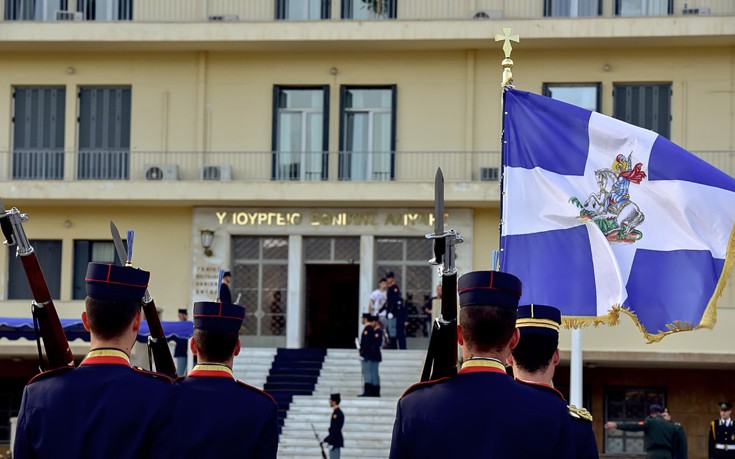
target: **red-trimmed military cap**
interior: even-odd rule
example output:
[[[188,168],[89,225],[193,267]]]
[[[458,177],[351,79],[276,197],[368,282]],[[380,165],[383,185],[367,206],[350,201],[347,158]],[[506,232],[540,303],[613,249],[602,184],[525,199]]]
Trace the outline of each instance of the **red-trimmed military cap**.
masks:
[[[235,332],[239,331],[245,316],[245,307],[236,304],[219,302],[203,301],[194,303],[193,310],[193,318],[194,328],[208,331]]]
[[[149,272],[136,268],[103,263],[89,262],[85,278],[87,295],[91,297],[118,300],[138,300],[142,299],[147,288],[150,276]]]
[[[458,290],[460,307],[471,306],[496,306],[517,309],[522,289],[522,283],[518,278],[510,274],[497,271],[476,271],[465,274],[458,279]]]

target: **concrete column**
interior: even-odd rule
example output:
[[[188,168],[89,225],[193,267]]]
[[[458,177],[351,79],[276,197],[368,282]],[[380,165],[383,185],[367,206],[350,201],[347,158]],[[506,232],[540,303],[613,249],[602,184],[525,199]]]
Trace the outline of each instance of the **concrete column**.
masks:
[[[363,310],[367,307],[371,293],[376,287],[377,282],[375,278],[375,261],[374,236],[370,235],[361,235],[360,240],[360,271],[359,294],[359,306],[357,311],[358,319],[361,315]],[[362,331],[362,323],[358,320],[358,324],[357,337]]]
[[[304,345],[305,325],[305,305],[302,293],[304,288],[303,239],[301,235],[290,235],[288,242],[288,270],[287,303],[288,307],[286,321],[287,348],[299,348]]]

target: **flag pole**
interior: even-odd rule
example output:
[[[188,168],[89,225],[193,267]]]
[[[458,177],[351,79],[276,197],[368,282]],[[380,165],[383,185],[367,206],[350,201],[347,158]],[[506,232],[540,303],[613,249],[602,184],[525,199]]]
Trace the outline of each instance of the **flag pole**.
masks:
[[[512,46],[511,41],[520,42],[519,35],[511,35],[511,28],[502,28],[503,34],[496,34],[495,41],[503,41],[504,58],[501,64],[503,68],[502,82],[501,109],[501,157],[499,175],[500,194],[499,219],[499,227],[498,252],[502,254],[502,247],[501,245],[504,210],[503,200],[504,190],[504,161],[506,140],[505,135],[505,120],[506,116],[505,107],[505,94],[508,90],[513,88],[513,79],[512,72],[513,62],[510,57],[512,50]],[[499,264],[502,258],[494,253],[492,263],[492,270],[499,270]]]
[[[511,28],[502,28],[503,34],[496,34],[495,41],[503,41],[503,49],[505,57],[501,64],[503,68],[502,83],[501,111],[502,121],[501,149],[500,182],[500,207],[499,230],[499,245],[502,238],[502,229],[504,222],[504,209],[503,201],[504,191],[504,161],[507,141],[505,135],[505,119],[507,115],[505,111],[505,93],[514,88],[512,70],[514,64],[511,58],[512,46],[511,41],[519,42],[519,35],[511,35]],[[571,333],[570,391],[570,403],[578,407],[582,407],[583,362],[582,343],[582,328],[572,328]],[[492,269],[499,269],[500,257],[494,251],[492,261]],[[502,255],[502,247],[498,247],[501,255]]]

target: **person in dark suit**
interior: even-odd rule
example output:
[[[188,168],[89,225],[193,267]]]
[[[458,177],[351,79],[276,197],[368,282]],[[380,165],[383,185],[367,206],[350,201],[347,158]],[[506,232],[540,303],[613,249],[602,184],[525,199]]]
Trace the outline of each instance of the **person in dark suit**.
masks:
[[[395,282],[395,274],[391,272],[386,273],[387,286],[387,293],[386,308],[388,320],[389,349],[406,349],[406,327],[408,324],[408,314],[399,287]]]
[[[553,378],[559,359],[558,339],[561,322],[561,313],[559,309],[551,306],[534,304],[519,306],[516,325],[520,334],[520,340],[518,344],[511,352],[509,360],[513,368],[513,373],[517,381],[543,392],[554,398],[564,400],[562,394],[553,387]],[[568,420],[576,451],[574,458],[583,459],[599,459],[597,444],[592,425],[593,418],[586,409],[569,406],[569,416]]]
[[[181,378],[179,384],[180,392],[175,414],[182,458],[206,458],[243,457],[263,459],[275,458],[277,453],[279,425],[277,404],[269,394],[234,378],[232,369],[234,358],[241,350],[239,331],[245,315],[245,307],[229,303],[201,301],[193,304],[194,335],[191,349],[198,357],[198,362],[185,379]]]
[[[140,326],[142,300],[149,281],[149,273],[140,269],[100,263],[89,263],[86,275],[86,287],[85,310],[82,314],[82,323],[91,334],[91,349],[78,368],[63,368],[47,371],[36,376],[25,387],[19,413],[13,457],[17,459],[54,457],[85,458],[113,457],[123,459],[148,458],[177,458],[171,414],[177,390],[173,380],[166,376],[150,372],[131,366],[129,356]]]
[[[329,404],[334,409],[330,419],[329,433],[322,442],[330,445],[330,459],[340,459],[341,448],[344,448],[344,441],[342,433],[342,429],[344,424],[344,415],[339,405],[341,400],[340,394],[338,393],[330,394]]]
[[[735,458],[735,426],[731,416],[733,407],[732,402],[724,401],[719,403],[720,418],[711,422],[708,434],[709,440],[709,459],[730,459]]]
[[[523,459],[536,458],[572,458],[574,453],[570,437],[567,405],[560,399],[555,399],[537,390],[517,382],[506,374],[504,362],[519,339],[519,333],[515,326],[518,302],[521,292],[521,281],[513,275],[495,271],[479,271],[466,274],[458,278],[459,312],[458,341],[465,359],[457,376],[414,384],[408,389],[398,402],[390,452],[391,459],[414,458],[420,459],[443,458]]]
[[[219,295],[219,300],[225,303],[232,303],[232,298],[231,291],[229,287],[231,280],[231,271],[225,271],[222,278],[222,282],[220,286]]]
[[[629,422],[625,423],[607,422],[604,426],[605,429],[617,429],[625,431],[640,431],[644,432],[644,443],[647,459],[671,459],[674,449],[676,430],[673,424],[662,417],[663,409],[659,404],[652,404],[649,408],[649,416],[643,422]]]
[[[688,459],[688,444],[685,430],[681,424],[672,420],[671,415],[668,408],[664,408],[664,411],[661,416],[666,420],[673,423],[675,428],[674,443],[674,450],[672,455],[672,459]]]

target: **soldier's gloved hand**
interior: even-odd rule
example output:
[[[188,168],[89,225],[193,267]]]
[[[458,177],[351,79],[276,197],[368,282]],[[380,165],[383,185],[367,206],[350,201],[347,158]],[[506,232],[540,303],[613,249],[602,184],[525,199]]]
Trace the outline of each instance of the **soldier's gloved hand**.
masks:
[[[388,313],[387,317],[389,318],[387,319],[392,319],[394,317],[392,313]]]

